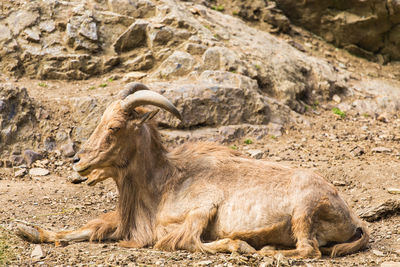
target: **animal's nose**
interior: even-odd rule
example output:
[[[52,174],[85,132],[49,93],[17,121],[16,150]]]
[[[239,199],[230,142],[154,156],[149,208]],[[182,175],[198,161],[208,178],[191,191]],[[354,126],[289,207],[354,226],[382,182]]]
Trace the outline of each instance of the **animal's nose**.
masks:
[[[80,157],[76,154],[73,159],[73,163],[76,164],[80,161]]]

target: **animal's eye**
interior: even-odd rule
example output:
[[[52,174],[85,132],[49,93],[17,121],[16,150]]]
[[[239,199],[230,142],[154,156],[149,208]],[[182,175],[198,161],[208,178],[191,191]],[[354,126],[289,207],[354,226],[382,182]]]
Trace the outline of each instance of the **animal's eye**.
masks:
[[[110,129],[112,132],[116,132],[121,128],[117,127],[109,127],[109,131]]]

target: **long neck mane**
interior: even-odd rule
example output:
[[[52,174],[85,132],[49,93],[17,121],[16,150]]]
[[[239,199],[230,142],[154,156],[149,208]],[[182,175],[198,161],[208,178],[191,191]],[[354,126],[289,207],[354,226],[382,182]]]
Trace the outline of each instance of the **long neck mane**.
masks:
[[[164,187],[170,177],[173,176],[174,168],[171,164],[166,156],[166,151],[161,142],[159,134],[154,125],[146,124],[141,127],[140,138],[137,138],[135,153],[125,168],[120,169],[120,176],[117,180],[117,185],[120,196],[118,207],[120,219],[120,224],[117,229],[118,234],[122,239],[132,241],[141,246],[151,245],[154,241],[155,218]]]

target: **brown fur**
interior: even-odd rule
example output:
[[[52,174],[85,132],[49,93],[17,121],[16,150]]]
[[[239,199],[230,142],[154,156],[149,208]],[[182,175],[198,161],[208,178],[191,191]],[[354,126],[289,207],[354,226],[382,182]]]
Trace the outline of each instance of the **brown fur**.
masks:
[[[268,255],[279,253],[292,257],[320,257],[321,253],[337,256],[355,252],[367,246],[369,234],[365,224],[353,213],[334,187],[318,175],[310,171],[292,168],[276,163],[250,159],[233,150],[210,143],[187,143],[169,152],[163,147],[159,134],[154,124],[142,120],[146,110],[139,108],[130,113],[124,112],[117,100],[106,110],[100,123],[79,154],[80,158],[74,168],[82,175],[88,177],[88,184],[93,185],[108,178],[114,179],[120,194],[117,210],[90,222],[85,226],[75,231],[56,233],[38,228],[36,232],[21,226],[20,233],[31,241],[53,242],[59,240],[98,240],[107,239],[122,240],[121,245],[127,247],[143,247],[153,245],[158,249],[169,250],[185,249],[190,251],[254,253],[257,249],[259,254]],[[289,248],[289,250],[277,250],[270,245]]]

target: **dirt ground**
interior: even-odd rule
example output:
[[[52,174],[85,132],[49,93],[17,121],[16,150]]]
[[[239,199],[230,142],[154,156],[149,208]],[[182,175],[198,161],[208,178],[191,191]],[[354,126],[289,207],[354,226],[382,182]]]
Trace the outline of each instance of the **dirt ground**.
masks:
[[[210,265],[227,266],[245,265],[250,266],[270,266],[294,265],[299,266],[378,266],[384,262],[400,262],[400,219],[399,214],[369,223],[371,237],[369,249],[349,256],[332,259],[326,258],[306,261],[270,258],[253,255],[224,254],[210,255],[181,251],[169,253],[155,250],[151,248],[141,249],[129,249],[118,247],[117,243],[72,243],[64,247],[56,247],[52,244],[41,244],[45,256],[41,259],[35,260],[30,256],[35,246],[20,239],[13,232],[15,220],[21,220],[37,224],[49,229],[60,230],[76,228],[100,214],[114,209],[118,198],[115,186],[111,180],[91,188],[84,184],[73,185],[65,179],[71,172],[70,163],[66,163],[64,171],[39,178],[15,178],[11,169],[3,168],[0,177],[0,211],[1,223],[0,231],[2,255],[0,253],[0,264],[20,266],[28,265],[43,266],[67,265],[74,266],[147,266],[151,265],[180,266],[191,265],[206,266]],[[382,122],[371,117],[350,112],[343,118],[333,113],[328,102],[309,110],[305,115],[306,124],[288,126],[281,137],[268,136],[248,144],[241,140],[228,145],[235,145],[239,150],[258,149],[264,151],[264,159],[282,162],[289,165],[315,169],[336,185],[341,194],[359,215],[389,199],[399,200],[399,195],[390,194],[388,188],[400,188],[400,114],[388,116],[388,122]],[[373,152],[376,147],[390,148],[385,152]]]

